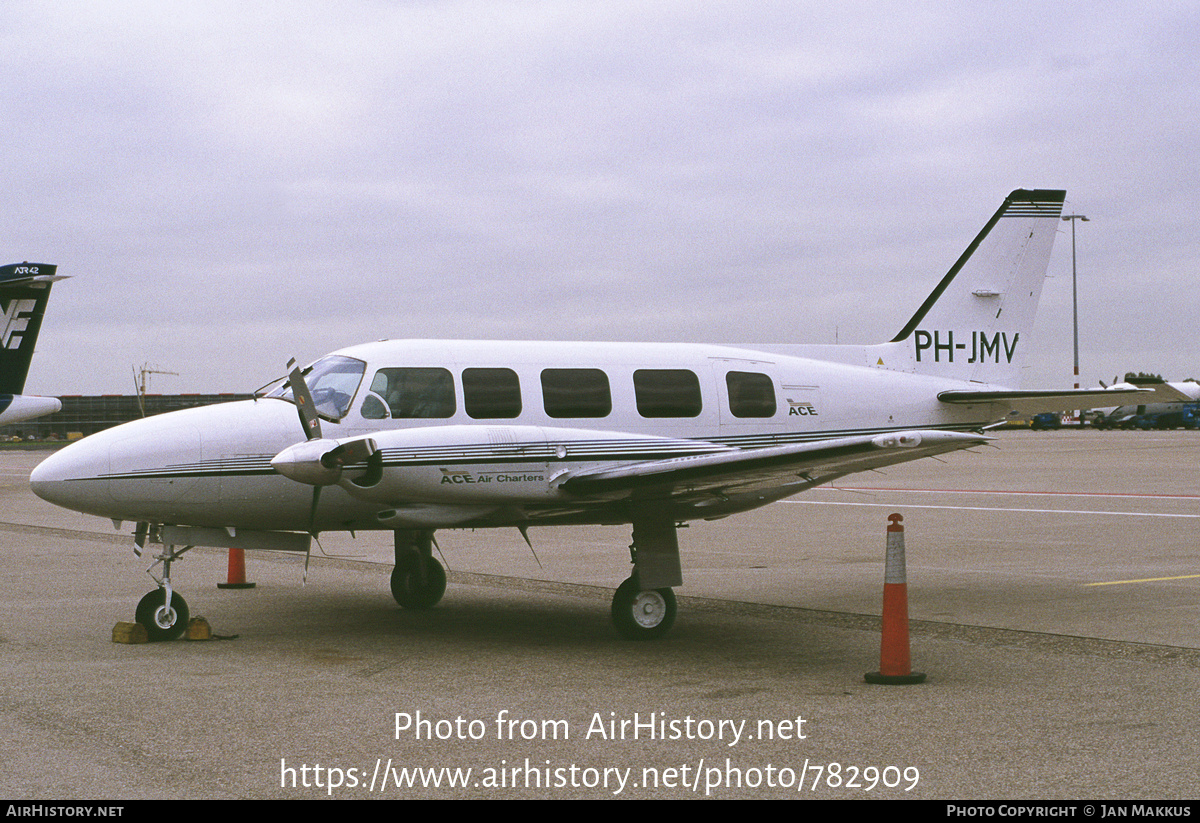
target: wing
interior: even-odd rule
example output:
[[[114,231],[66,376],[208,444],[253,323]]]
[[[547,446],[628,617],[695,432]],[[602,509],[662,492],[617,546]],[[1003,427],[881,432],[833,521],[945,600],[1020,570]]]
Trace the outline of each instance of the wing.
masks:
[[[560,488],[581,497],[637,491],[684,499],[695,496],[738,494],[769,491],[777,499],[849,474],[874,469],[988,443],[990,438],[977,434],[930,430],[916,430],[882,435],[849,437],[760,449],[743,449],[688,457],[635,462],[613,468],[581,469],[559,478]]]

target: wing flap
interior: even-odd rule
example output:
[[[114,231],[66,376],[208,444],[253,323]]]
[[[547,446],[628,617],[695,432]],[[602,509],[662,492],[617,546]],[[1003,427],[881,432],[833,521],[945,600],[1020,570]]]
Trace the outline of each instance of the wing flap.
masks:
[[[797,491],[846,475],[983,444],[991,438],[977,434],[930,430],[918,430],[871,436],[857,436],[759,449],[740,449],[691,457],[638,462],[611,468],[577,471],[559,481],[561,488],[574,494],[589,495],[639,490],[658,489],[667,495],[689,492],[737,492],[795,486]]]

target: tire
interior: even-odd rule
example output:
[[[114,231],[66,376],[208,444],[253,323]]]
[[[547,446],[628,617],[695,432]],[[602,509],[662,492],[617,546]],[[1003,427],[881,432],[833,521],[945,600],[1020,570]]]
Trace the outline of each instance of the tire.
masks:
[[[399,605],[408,609],[429,609],[436,605],[444,595],[446,587],[446,573],[441,564],[434,558],[430,557],[425,562],[425,582],[421,584],[419,567],[416,561],[406,566],[395,566],[392,572],[390,584],[392,596]]]
[[[186,601],[177,593],[172,593],[170,610],[165,608],[165,590],[160,588],[150,592],[139,601],[135,614],[136,621],[145,627],[150,641],[163,641],[178,639],[187,628],[189,620],[189,610]]]
[[[612,620],[618,632],[623,638],[631,640],[652,640],[664,636],[673,625],[677,611],[677,600],[671,587],[643,591],[634,575],[618,586],[612,601]]]

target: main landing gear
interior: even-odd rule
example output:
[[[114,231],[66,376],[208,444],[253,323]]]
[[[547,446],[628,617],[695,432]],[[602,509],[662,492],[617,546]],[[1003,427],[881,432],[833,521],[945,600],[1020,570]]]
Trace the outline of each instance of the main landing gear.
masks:
[[[612,600],[611,614],[614,625],[621,636],[629,640],[650,640],[664,636],[673,625],[677,610],[677,600],[671,587],[646,590],[642,589],[636,573],[625,580],[617,589]]]
[[[611,602],[611,617],[619,635],[628,640],[649,640],[663,637],[672,628],[677,612],[677,602],[673,587],[682,583],[675,522],[657,511],[639,510],[634,520],[633,541],[630,550],[634,571],[617,589]],[[401,530],[394,531],[395,566],[390,579],[391,594],[397,603],[407,609],[430,609],[440,601],[446,589],[446,572],[433,555],[433,530]]]
[[[444,568],[432,555],[433,530],[395,530],[394,535],[395,567],[392,572],[390,584],[392,596],[400,606],[409,609],[430,609],[440,601],[446,589],[446,574]]]
[[[682,578],[675,521],[660,501],[635,500],[632,511],[633,540],[629,554],[635,571],[617,589],[612,600],[611,615],[615,628],[623,638],[631,640],[652,640],[664,636],[673,625],[677,611],[677,601],[672,587],[681,585]]]

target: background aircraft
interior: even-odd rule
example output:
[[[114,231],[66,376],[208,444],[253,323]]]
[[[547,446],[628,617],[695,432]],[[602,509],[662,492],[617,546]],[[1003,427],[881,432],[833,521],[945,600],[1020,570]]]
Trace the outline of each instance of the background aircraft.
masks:
[[[53,282],[67,278],[56,275],[56,266],[36,263],[20,263],[0,267],[0,305],[4,314],[0,336],[0,425],[5,425],[60,411],[62,402],[55,398],[22,395],[50,292]]]
[[[187,623],[187,606],[171,585],[170,565],[193,545],[308,552],[312,535],[329,530],[390,529],[394,534],[393,597],[405,608],[428,608],[441,600],[447,578],[431,549],[436,528],[516,527],[564,524],[631,524],[631,573],[614,594],[611,614],[620,633],[638,640],[666,633],[677,611],[673,589],[683,581],[676,525],[692,519],[715,519],[761,506],[850,474],[983,444],[983,431],[1025,404],[1079,408],[1092,390],[1035,392],[1016,390],[1065,192],[1017,190],[1011,194],[894,340],[875,346],[780,346],[745,348],[689,344],[457,341],[384,341],[343,349],[289,374],[286,382],[259,399],[159,415],[104,431],[64,448],[34,469],[30,484],[39,497],[72,509],[136,524],[134,544],[162,546],[152,570],[161,585],[138,604],[137,617],[155,638],[177,636]]]
[[[1104,413],[1095,419],[1094,425],[1099,428],[1121,428],[1160,429],[1181,427],[1196,428],[1200,423],[1200,384],[1190,381],[1165,383],[1164,385],[1178,393],[1178,402],[1158,402],[1127,405],[1106,409]],[[1130,382],[1113,385],[1114,389],[1131,386]]]

